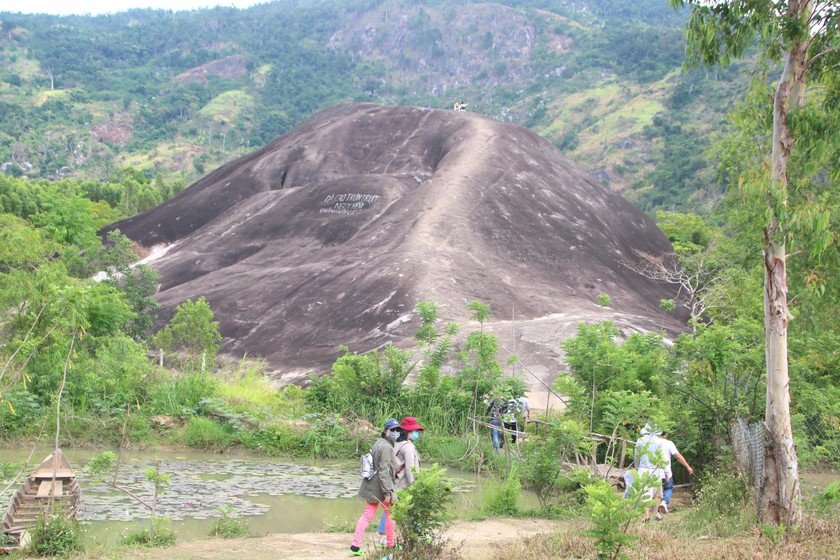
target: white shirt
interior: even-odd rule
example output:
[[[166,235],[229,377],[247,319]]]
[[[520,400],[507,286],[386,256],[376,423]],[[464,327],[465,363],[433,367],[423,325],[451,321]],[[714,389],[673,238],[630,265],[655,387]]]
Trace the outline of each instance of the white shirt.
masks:
[[[663,446],[666,441],[655,435],[649,434],[640,438],[636,443],[636,455],[638,459],[638,471],[641,473],[649,472],[653,473],[660,478],[665,478],[666,474],[665,468],[657,467],[655,463],[658,452],[662,451],[663,458],[665,454]]]
[[[665,472],[666,478],[670,479],[672,475],[671,461],[672,457],[679,453],[675,445],[672,441],[665,439],[660,438],[662,443],[661,449],[663,457],[666,461]]]

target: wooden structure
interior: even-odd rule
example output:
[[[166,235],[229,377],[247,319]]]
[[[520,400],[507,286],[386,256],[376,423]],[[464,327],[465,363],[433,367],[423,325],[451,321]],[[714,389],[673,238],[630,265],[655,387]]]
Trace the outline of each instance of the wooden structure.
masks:
[[[33,529],[41,516],[50,516],[57,513],[72,519],[79,510],[81,502],[81,490],[76,480],[76,476],[69,462],[60,450],[56,449],[54,453],[50,454],[28,478],[15,493],[4,517],[2,527],[3,532],[12,536],[19,544],[23,541],[27,532]]]

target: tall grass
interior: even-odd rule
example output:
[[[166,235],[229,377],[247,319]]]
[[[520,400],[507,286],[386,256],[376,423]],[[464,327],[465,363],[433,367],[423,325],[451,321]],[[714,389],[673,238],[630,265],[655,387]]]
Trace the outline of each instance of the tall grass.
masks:
[[[514,465],[509,471],[504,480],[494,479],[485,486],[484,493],[484,506],[482,511],[488,515],[505,516],[511,516],[519,513],[517,499],[521,489],[521,484],[518,473],[518,468]]]
[[[197,413],[203,400],[214,397],[221,383],[213,376],[197,373],[193,373],[182,376],[173,375],[152,388],[150,398],[150,409],[157,413],[172,416],[189,416]]]
[[[224,427],[210,419],[201,417],[190,417],[185,426],[183,438],[186,445],[194,448],[213,451],[219,451],[227,448],[233,440],[231,433]]]
[[[743,479],[736,474],[724,470],[707,477],[698,491],[695,506],[678,529],[690,537],[728,537],[752,531],[755,526],[756,516],[752,491]]]
[[[286,412],[289,404],[288,399],[284,399],[284,393],[279,392],[270,379],[265,376],[265,362],[242,359],[238,364],[236,368],[220,370],[216,375],[221,381],[216,394],[226,402],[231,409],[237,412],[252,412],[256,410],[262,410],[272,414],[278,414]]]

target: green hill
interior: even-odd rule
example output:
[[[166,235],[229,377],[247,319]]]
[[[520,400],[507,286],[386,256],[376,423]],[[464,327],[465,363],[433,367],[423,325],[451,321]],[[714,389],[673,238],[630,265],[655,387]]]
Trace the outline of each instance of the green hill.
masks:
[[[495,2],[325,0],[305,3],[283,0],[246,9],[220,8],[183,12],[136,10],[105,16],[55,16],[0,13],[0,161],[4,173],[45,179],[63,177],[110,179],[126,165],[140,169],[148,176],[190,182],[222,163],[260,147],[320,109],[347,100],[444,107],[463,101],[471,111],[527,126],[554,142],[574,161],[644,208],[676,208],[709,200],[714,191],[703,152],[710,134],[719,129],[729,102],[741,88],[734,72],[712,76],[680,73],[683,58],[682,17],[661,0],[519,0]]]

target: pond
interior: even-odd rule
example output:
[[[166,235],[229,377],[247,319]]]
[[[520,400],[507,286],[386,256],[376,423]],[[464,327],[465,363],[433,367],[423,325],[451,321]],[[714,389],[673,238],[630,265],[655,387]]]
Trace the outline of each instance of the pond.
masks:
[[[170,485],[158,499],[158,516],[171,519],[179,540],[189,540],[206,536],[223,508],[230,509],[231,516],[245,519],[253,534],[302,532],[351,529],[362,511],[361,501],[355,496],[359,486],[358,467],[356,462],[322,460],[306,461],[243,455],[225,455],[180,451],[182,452],[126,453],[121,457],[116,483],[151,505],[154,491],[152,484],[145,479],[147,469],[153,468],[171,477]],[[117,543],[127,533],[146,527],[150,512],[127,494],[94,479],[85,470],[88,460],[97,452],[90,450],[63,449],[75,470],[82,492],[82,507],[77,518],[86,524],[86,532],[98,542]],[[487,478],[450,470],[448,474],[455,484],[454,512],[474,510],[480,507],[482,490]],[[22,463],[30,452],[17,449],[0,449],[1,460]],[[536,497],[523,491],[520,507],[536,506]],[[23,471],[28,475],[50,451],[33,454],[33,464]],[[5,508],[17,484],[0,497],[0,504]]]

